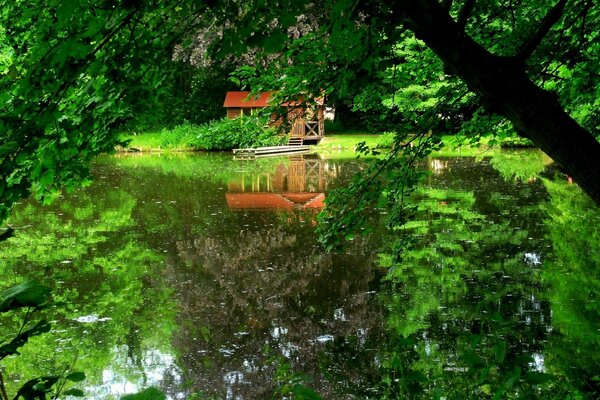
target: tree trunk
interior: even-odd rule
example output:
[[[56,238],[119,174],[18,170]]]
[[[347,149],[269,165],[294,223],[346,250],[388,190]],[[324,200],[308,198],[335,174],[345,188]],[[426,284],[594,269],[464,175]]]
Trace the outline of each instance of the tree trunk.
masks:
[[[465,34],[437,1],[429,0],[404,1],[398,0],[395,9],[404,23],[440,57],[450,71],[458,76],[475,93],[480,96],[490,111],[502,115],[511,121],[518,134],[529,139],[547,154],[565,170],[596,203],[600,205],[600,143],[564,111],[555,95],[536,86],[527,75],[525,64],[516,58],[494,56]]]

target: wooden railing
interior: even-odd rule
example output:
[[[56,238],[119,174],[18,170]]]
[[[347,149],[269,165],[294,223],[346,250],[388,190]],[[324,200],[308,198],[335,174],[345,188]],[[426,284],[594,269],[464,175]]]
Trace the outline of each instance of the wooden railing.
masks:
[[[305,137],[320,137],[319,125],[318,121],[306,121],[305,124]]]
[[[291,137],[309,138],[319,138],[323,136],[324,129],[324,125],[323,121],[306,121],[299,119],[294,122],[292,126]]]

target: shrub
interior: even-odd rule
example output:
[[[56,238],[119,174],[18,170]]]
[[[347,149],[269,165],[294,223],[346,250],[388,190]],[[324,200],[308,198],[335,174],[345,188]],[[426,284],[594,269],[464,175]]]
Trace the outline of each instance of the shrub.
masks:
[[[377,147],[380,148],[392,148],[396,134],[395,132],[384,132],[377,141]]]
[[[283,143],[285,138],[277,134],[276,130],[272,128],[266,127],[266,119],[254,116],[242,116],[234,119],[230,119],[226,118],[205,124],[197,128],[195,137],[191,142],[193,147],[200,150],[229,150],[235,148],[242,148],[279,145]]]
[[[172,148],[193,147],[193,142],[198,132],[199,127],[189,123],[184,123],[184,124],[176,126],[172,129],[162,129],[160,137],[161,147],[166,148]]]

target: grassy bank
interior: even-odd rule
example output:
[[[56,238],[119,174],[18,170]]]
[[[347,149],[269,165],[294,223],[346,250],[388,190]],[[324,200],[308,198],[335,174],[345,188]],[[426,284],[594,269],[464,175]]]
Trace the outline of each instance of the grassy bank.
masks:
[[[364,141],[369,147],[374,147],[380,144],[383,135],[353,134],[338,134],[331,136],[325,136],[317,146],[317,150],[354,150],[357,144]]]
[[[164,129],[135,134],[124,135],[123,138],[129,140],[129,144],[122,151],[154,152],[152,151],[171,152],[205,150],[227,150],[237,147],[249,147],[262,145],[262,141],[241,140],[245,137],[258,137],[256,131],[240,131],[230,136],[237,136],[237,140],[230,140],[225,138],[232,132],[231,127],[219,125],[219,129],[208,130],[204,126],[183,125],[170,129]],[[363,141],[368,147],[390,148],[394,136],[390,133],[382,134],[348,133],[336,133],[325,136],[315,148],[316,152],[324,154],[351,156],[355,153],[355,147]],[[491,155],[501,147],[512,147],[517,143],[520,148],[523,142],[512,139],[501,141],[484,138],[475,145],[451,135],[442,136],[443,146],[441,150],[433,153],[434,156],[482,156]],[[231,119],[225,123],[232,125]],[[234,122],[236,128],[240,125]]]
[[[267,121],[259,117],[251,116],[244,116],[234,119],[225,118],[201,125],[196,125],[187,123],[173,127],[139,134],[128,132],[122,134],[122,139],[130,141],[123,150],[128,151],[179,151],[204,150],[209,151],[230,150],[234,148],[269,146],[280,144],[283,139],[277,135],[274,129],[265,127]]]
[[[129,151],[140,151],[144,152],[159,151],[188,151],[195,150],[193,145],[189,143],[185,143],[171,144],[165,143],[165,134],[160,131],[155,131],[153,132],[147,132],[139,134],[123,134],[123,138],[129,141],[128,145],[122,150]]]

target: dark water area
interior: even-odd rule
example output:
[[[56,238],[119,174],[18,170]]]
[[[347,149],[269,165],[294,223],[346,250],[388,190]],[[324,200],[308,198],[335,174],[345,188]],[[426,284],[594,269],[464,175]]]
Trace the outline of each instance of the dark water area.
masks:
[[[116,398],[148,386],[157,386],[171,398],[222,399],[292,398],[311,389],[327,399],[406,398],[596,398],[600,392],[600,325],[598,300],[600,293],[600,214],[597,208],[538,152],[499,152],[491,157],[433,158],[426,161],[430,176],[411,198],[417,212],[404,231],[411,239],[397,262],[391,252],[400,233],[379,229],[369,236],[358,236],[340,251],[327,253],[316,236],[317,217],[331,189],[344,186],[365,165],[357,161],[303,156],[246,161],[232,160],[230,154],[125,156],[105,157],[95,162],[93,184],[44,207],[30,200],[17,206],[9,223],[17,230],[14,238],[0,244],[2,288],[33,278],[51,286],[57,306],[47,312],[55,328],[27,345],[21,356],[5,360],[4,378],[10,389],[30,378],[73,365],[87,374],[84,389],[89,398]],[[3,321],[2,338],[18,327],[18,316]]]

